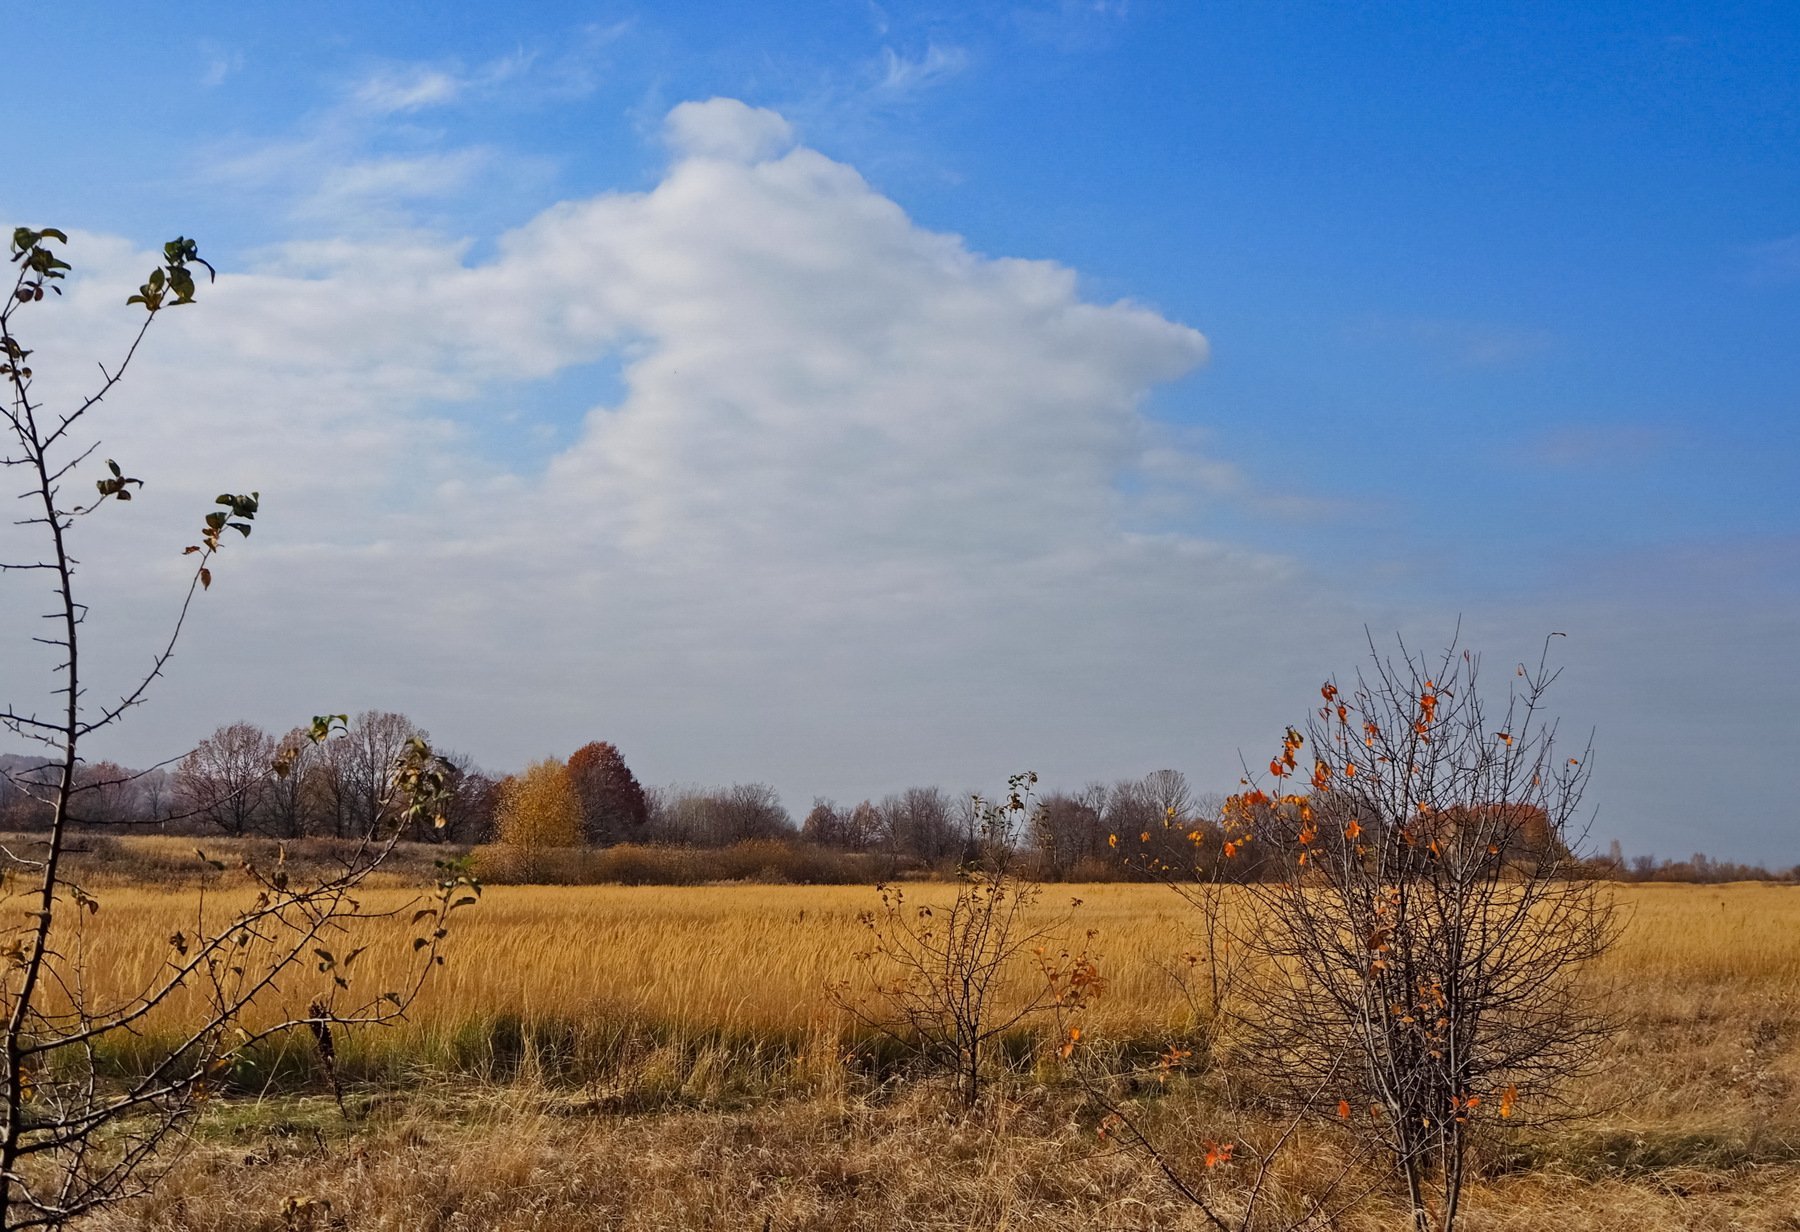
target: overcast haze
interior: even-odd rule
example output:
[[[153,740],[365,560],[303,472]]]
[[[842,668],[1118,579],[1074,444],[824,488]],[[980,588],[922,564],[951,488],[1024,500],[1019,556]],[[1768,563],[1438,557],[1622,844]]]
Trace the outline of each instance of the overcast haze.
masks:
[[[1584,6],[1581,16],[1497,5],[1474,15],[1405,4],[1351,18],[1336,7],[1114,3],[927,9],[902,4],[539,6],[497,28],[491,7],[331,5],[277,14],[198,4],[174,28],[95,4],[56,8],[62,59],[18,66],[10,120],[53,143],[42,174],[8,174],[0,199],[11,222],[65,227],[79,275],[64,303],[31,315],[43,388],[71,389],[129,336],[124,300],[169,235],[193,234],[221,273],[197,306],[166,315],[102,421],[103,451],[149,482],[141,500],[82,526],[98,696],[144,659],[176,603],[195,518],[218,490],[262,490],[256,536],[228,548],[167,684],[104,751],[142,765],[241,717],[280,728],[324,710],[397,709],[493,771],[611,739],[646,782],[769,781],[798,816],[818,793],[851,801],[918,782],[989,790],[1026,767],[1058,786],[1180,767],[1201,790],[1225,789],[1365,653],[1363,629],[1436,647],[1460,624],[1496,687],[1554,631],[1565,731],[1596,737],[1595,836],[1638,852],[1800,862],[1793,815],[1800,586],[1800,87],[1800,21],[1784,6]],[[11,656],[0,673],[7,697],[42,695],[47,665]],[[33,597],[12,584],[3,608],[16,628]]]

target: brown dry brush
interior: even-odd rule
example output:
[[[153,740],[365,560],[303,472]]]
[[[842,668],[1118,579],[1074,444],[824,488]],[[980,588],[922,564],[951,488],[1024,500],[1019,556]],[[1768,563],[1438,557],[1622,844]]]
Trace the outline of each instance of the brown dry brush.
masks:
[[[1033,773],[1012,776],[1005,801],[993,804],[976,796],[973,803],[983,850],[981,861],[964,871],[949,904],[916,901],[899,885],[877,885],[879,907],[860,916],[870,942],[856,957],[865,964],[866,978],[859,984],[836,984],[827,989],[834,1002],[865,1028],[911,1049],[930,1067],[953,1076],[966,1107],[978,1102],[994,1044],[1032,1019],[1073,1015],[1104,986],[1089,948],[1096,934],[1073,937],[1072,909],[1045,920],[1040,910],[1041,888],[1015,872],[1013,841],[1032,812]]]
[[[106,706],[86,706],[82,632],[88,609],[78,596],[76,546],[91,517],[126,504],[143,484],[110,459],[83,506],[68,491],[98,445],[81,439],[89,414],[115,389],[152,322],[167,309],[195,302],[195,270],[210,269],[191,240],[176,239],[130,303],[144,308],[143,321],[123,358],[86,398],[53,411],[35,394],[31,354],[16,334],[17,315],[55,293],[69,265],[56,254],[68,238],[60,231],[19,228],[12,237],[15,283],[0,308],[0,375],[6,380],[4,464],[22,483],[28,514],[17,524],[40,545],[34,558],[6,560],[0,574],[47,580],[54,601],[38,643],[49,647],[54,685],[47,712],[14,702],[0,711],[0,727],[47,750],[42,773],[12,778],[49,816],[48,831],[29,857],[0,849],[0,918],[22,922],[0,926],[0,1229],[56,1227],[151,1188],[169,1166],[198,1107],[239,1060],[273,1037],[305,1028],[323,1043],[333,1028],[399,1019],[440,957],[450,914],[474,899],[468,880],[452,870],[431,897],[384,931],[412,949],[405,979],[378,992],[356,986],[352,928],[397,914],[364,909],[356,894],[390,853],[406,824],[440,817],[450,786],[449,767],[418,739],[403,747],[386,775],[387,813],[401,824],[365,833],[336,868],[310,879],[292,877],[279,857],[271,868],[244,863],[250,905],[217,906],[199,892],[191,925],[169,935],[166,962],[146,984],[125,992],[99,990],[90,974],[108,943],[100,899],[72,879],[65,857],[98,818],[85,813],[82,743],[127,716],[166,669],[196,595],[208,589],[227,530],[248,538],[260,505],[257,493],[220,495],[185,554],[195,558],[185,596],[149,668]],[[314,744],[343,729],[343,716],[320,716],[309,731]],[[285,751],[264,772],[277,777],[293,767]]]

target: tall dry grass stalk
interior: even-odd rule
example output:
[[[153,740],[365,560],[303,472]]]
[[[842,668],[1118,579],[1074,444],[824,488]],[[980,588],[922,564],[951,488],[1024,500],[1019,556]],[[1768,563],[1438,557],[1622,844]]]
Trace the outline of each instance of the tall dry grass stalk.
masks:
[[[748,1052],[795,1054],[849,1027],[823,992],[829,983],[855,975],[860,913],[872,905],[873,891],[857,887],[744,887],[492,887],[451,939],[447,963],[401,1025],[345,1040],[343,1062],[352,1076],[437,1067],[507,1070],[540,1063],[576,1076],[635,1038],[721,1042]],[[1594,972],[1636,1021],[1707,1015],[1727,1006],[1800,1006],[1800,890],[1754,884],[1725,887],[1634,885],[1616,890],[1626,922],[1623,940]],[[1040,910],[1062,916],[1075,898],[1074,927],[1099,930],[1094,947],[1108,986],[1084,1018],[1088,1038],[1149,1043],[1196,1029],[1207,1008],[1180,995],[1176,976],[1194,976],[1205,957],[1190,914],[1170,891],[1152,885],[1051,887]],[[171,891],[120,887],[108,892],[102,926],[89,938],[90,982],[99,991],[132,989],[168,960],[170,934],[193,926],[193,898]],[[389,941],[358,959],[369,987],[403,970],[405,950]],[[400,907],[406,892],[388,889],[365,894],[367,905]],[[211,910],[231,907],[238,891],[222,886],[211,891]],[[921,883],[909,892],[926,903],[951,889]],[[160,1018],[171,1026],[183,1008],[173,1004]]]

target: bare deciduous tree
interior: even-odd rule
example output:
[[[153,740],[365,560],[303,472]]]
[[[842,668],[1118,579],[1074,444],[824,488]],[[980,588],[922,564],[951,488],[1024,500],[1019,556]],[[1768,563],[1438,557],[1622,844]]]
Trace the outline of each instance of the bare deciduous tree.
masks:
[[[273,743],[273,756],[285,766],[285,772],[267,783],[265,791],[266,827],[273,835],[283,838],[299,838],[313,833],[318,813],[317,798],[320,786],[317,772],[325,751],[312,740],[310,730],[296,727]]]
[[[1100,855],[1107,848],[1104,818],[1105,786],[1099,784],[1097,792],[1091,787],[1078,794],[1052,793],[1043,799],[1031,818],[1029,840],[1038,857],[1042,877],[1057,881],[1068,879],[1083,861]]]
[[[242,720],[220,727],[182,759],[176,771],[177,807],[183,814],[216,827],[228,836],[246,836],[264,827],[270,816],[271,767],[277,754],[277,743],[260,727]],[[296,762],[303,756],[298,743],[291,748]],[[298,774],[287,775],[298,784]]]
[[[343,739],[333,741],[328,748],[334,772],[337,837],[356,837],[377,832],[388,819],[382,814],[387,801],[387,774],[394,761],[413,739],[429,741],[429,736],[403,714],[387,711],[364,711],[349,723]]]

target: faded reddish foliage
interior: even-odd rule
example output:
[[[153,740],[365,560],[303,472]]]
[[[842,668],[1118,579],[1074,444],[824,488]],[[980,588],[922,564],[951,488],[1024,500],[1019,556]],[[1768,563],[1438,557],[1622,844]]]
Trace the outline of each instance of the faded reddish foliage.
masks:
[[[625,840],[640,831],[649,815],[645,793],[615,745],[607,742],[590,742],[574,752],[567,762],[568,774],[580,799],[583,839],[592,844],[610,844]]]

